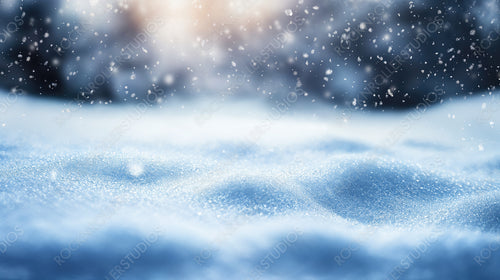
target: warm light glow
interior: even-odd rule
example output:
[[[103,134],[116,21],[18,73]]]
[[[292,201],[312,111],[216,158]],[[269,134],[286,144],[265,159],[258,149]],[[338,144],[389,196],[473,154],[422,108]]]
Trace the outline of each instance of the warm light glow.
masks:
[[[270,1],[258,0],[254,1],[238,0],[191,0],[134,0],[131,4],[131,10],[138,19],[139,24],[146,25],[148,21],[157,18],[161,18],[164,26],[157,32],[159,43],[163,43],[175,48],[185,51],[187,47],[203,48],[207,45],[213,46],[218,44],[217,38],[227,38],[236,32],[256,30],[262,25],[266,26],[271,19],[279,13],[284,12],[289,1]]]

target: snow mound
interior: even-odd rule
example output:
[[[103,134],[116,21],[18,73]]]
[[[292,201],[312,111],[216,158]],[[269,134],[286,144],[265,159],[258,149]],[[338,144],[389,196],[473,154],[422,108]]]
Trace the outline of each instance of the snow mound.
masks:
[[[267,112],[256,104],[250,115],[233,113],[246,111],[234,104],[228,109],[223,109],[201,125],[190,108],[167,110],[151,109],[131,118],[134,107],[115,108],[85,107],[70,113],[61,121],[61,112],[68,113],[61,105],[40,103],[29,99],[19,99],[1,116],[0,139],[0,279],[39,279],[40,275],[52,279],[313,279],[498,279],[500,275],[500,175],[498,167],[500,131],[493,125],[499,122],[498,112],[484,116],[485,101],[493,105],[490,99],[479,98],[463,103],[451,103],[420,115],[408,124],[409,112],[385,114],[354,113],[347,123],[328,109],[314,108],[314,115],[306,111],[281,116],[262,126]]]

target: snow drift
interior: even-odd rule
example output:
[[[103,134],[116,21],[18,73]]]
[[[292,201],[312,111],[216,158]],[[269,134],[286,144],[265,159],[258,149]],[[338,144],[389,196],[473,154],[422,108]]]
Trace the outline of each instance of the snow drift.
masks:
[[[349,116],[319,106],[310,111],[288,111],[272,115],[260,104],[225,104],[199,122],[205,104],[173,104],[166,110],[133,106],[118,108],[91,107],[73,108],[26,99],[11,98],[0,119],[0,279],[351,279],[498,279],[500,275],[500,161],[497,96],[485,96],[463,102],[454,101],[426,112],[418,110],[396,113],[353,113]]]

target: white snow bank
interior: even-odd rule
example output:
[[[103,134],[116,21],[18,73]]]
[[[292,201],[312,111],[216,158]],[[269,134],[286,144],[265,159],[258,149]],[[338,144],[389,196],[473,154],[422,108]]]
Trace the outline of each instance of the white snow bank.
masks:
[[[269,111],[257,104],[227,104],[208,115],[203,112],[204,104],[174,105],[170,108],[128,107],[95,107],[73,108],[27,99],[12,99],[0,118],[0,279],[74,279],[338,279],[498,279],[500,272],[500,166],[498,101],[490,96],[462,102],[449,103],[426,112],[416,111],[396,113],[353,113],[351,117],[320,107],[305,111]]]

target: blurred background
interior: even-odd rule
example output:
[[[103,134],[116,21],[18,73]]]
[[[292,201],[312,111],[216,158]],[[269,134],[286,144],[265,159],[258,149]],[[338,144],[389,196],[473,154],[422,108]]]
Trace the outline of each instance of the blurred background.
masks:
[[[232,99],[262,99],[274,102],[294,93],[302,103],[323,102],[333,106],[375,109],[413,108],[422,102],[437,104],[451,98],[465,98],[473,94],[493,95],[500,82],[500,56],[497,52],[500,45],[500,5],[498,0],[391,1],[357,0],[348,1],[316,0],[247,1],[243,0],[39,0],[0,0],[0,87],[6,91],[87,104],[102,103],[131,103],[149,100],[151,104],[164,103],[168,98],[183,99],[219,98]]]

